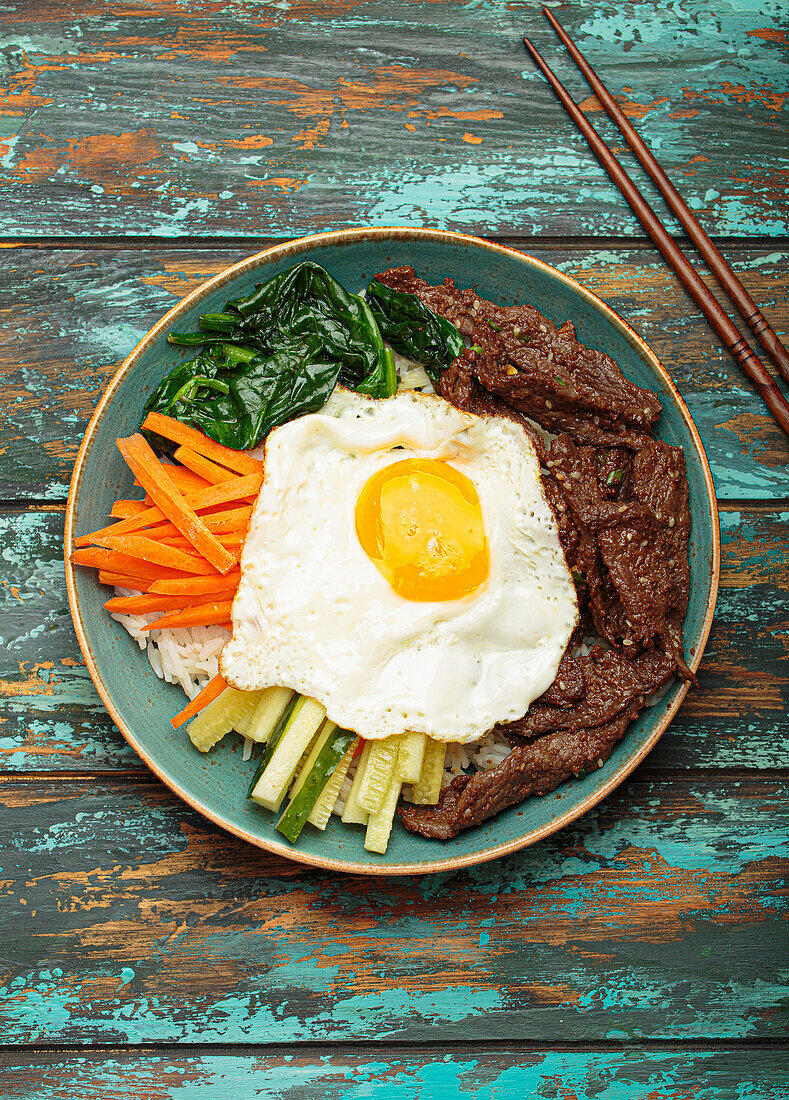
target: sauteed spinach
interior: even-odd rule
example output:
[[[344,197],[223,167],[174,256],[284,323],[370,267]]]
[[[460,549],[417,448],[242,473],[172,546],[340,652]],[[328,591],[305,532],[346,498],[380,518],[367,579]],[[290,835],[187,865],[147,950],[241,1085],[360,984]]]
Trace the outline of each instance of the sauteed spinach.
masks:
[[[395,290],[373,278],[370,282],[366,294],[366,300],[377,322],[384,339],[395,351],[422,364],[433,382],[437,381],[441,369],[446,367],[464,351],[464,343],[461,334],[452,322],[434,313],[413,294]]]
[[[260,285],[249,296],[228,300],[222,313],[201,315],[199,332],[168,335],[170,343],[187,346],[202,345],[199,355],[173,369],[150,397],[145,410],[162,412],[198,429],[218,441],[239,450],[257,446],[271,428],[294,417],[321,408],[338,382],[371,396],[384,397],[394,394],[397,384],[393,353],[386,348],[376,320],[363,298],[348,293],[322,266],[306,260]]]

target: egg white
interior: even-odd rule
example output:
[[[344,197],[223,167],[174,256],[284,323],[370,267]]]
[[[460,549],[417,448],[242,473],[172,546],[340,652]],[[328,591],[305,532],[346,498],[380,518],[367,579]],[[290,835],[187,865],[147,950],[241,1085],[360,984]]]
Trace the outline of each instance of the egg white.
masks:
[[[415,729],[445,742],[471,743],[497,724],[519,718],[552,681],[578,617],[575,589],[560,545],[555,519],[543,492],[536,453],[524,430],[506,418],[477,416],[460,411],[436,395],[405,393],[380,401],[339,388],[320,413],[305,416],[271,431],[265,445],[265,473],[241,559],[242,578],[233,607],[233,636],[221,655],[220,668],[228,682],[247,691],[281,684],[322,702],[330,720],[371,740]],[[378,469],[414,456],[448,461],[475,483],[480,498],[490,553],[490,575],[483,587],[462,600],[414,603],[396,594],[360,546],[355,528],[355,505],[363,486]]]

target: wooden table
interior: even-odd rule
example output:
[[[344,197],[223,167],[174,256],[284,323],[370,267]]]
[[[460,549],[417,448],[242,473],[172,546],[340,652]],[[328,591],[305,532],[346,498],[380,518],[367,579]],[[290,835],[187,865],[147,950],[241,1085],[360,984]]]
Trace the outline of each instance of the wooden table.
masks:
[[[75,1],[0,4],[0,187],[2,427],[1,608],[2,970],[3,1098],[463,1097],[770,1098],[787,1097],[786,839],[789,447],[658,257],[518,46],[524,32],[544,46],[608,137],[612,129],[556,45],[534,2],[170,0]],[[724,566],[718,612],[697,688],[646,763],[592,814],[544,842],[504,860],[455,874],[384,881],[310,871],[238,843],[183,806],[147,772],[108,720],[83,666],[66,607],[62,559],[63,514],[71,465],[91,410],[120,360],[167,307],[204,278],[271,241],[360,223],[447,226],[512,243],[578,278],[633,322],[671,370],[703,434],[720,497]],[[786,140],[786,4],[663,4],[587,0],[562,16],[781,333],[789,329]]]

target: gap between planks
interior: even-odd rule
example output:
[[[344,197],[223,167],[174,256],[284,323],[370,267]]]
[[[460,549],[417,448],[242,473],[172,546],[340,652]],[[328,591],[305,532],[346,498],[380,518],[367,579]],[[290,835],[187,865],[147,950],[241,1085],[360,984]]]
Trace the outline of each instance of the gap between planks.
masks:
[[[279,236],[225,236],[207,237],[190,235],[178,237],[108,235],[100,238],[77,236],[49,237],[20,236],[16,237],[0,237],[0,249],[77,250],[113,250],[122,249],[158,252],[165,251],[263,249],[301,238],[289,235]],[[522,250],[545,251],[560,248],[576,251],[603,249],[655,251],[655,246],[649,238],[643,237],[581,235],[574,237],[539,235],[488,235],[480,239]],[[748,237],[714,236],[713,240],[721,251],[754,250],[789,251],[789,235],[755,239]],[[688,237],[680,235],[673,238],[683,250],[694,252],[694,246]]]
[[[789,510],[789,497],[772,499],[758,498],[738,498],[722,500],[718,500],[719,511],[729,513],[744,511],[752,511],[766,513],[780,512]],[[34,511],[42,513],[65,513],[67,505],[66,501],[51,502],[43,498],[34,498],[27,500],[14,499],[4,500],[0,495],[0,511],[12,514],[22,514]]]

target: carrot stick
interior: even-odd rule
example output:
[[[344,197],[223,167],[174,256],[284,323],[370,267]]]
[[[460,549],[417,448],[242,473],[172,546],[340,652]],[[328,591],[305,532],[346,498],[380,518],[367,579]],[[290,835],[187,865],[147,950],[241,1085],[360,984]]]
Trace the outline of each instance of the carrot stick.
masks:
[[[230,509],[200,517],[208,529],[224,543],[223,536],[231,535],[237,540],[245,537],[252,508],[248,507]],[[148,537],[154,538],[160,541],[170,541],[177,538],[183,538],[173,523],[165,522],[149,528],[141,529],[139,533],[143,533]],[[94,532],[97,537],[105,534],[114,535],[116,531],[114,526],[110,526],[102,531]],[[91,536],[81,536],[82,540]]]
[[[203,557],[221,573],[229,572],[237,559],[225,549],[201,521],[161,464],[143,436],[136,434],[128,439],[117,439],[117,444],[125,460],[162,511]]]
[[[188,551],[192,549],[191,543],[178,533],[161,537],[158,528],[155,528],[141,533],[164,545],[174,547]],[[232,552],[240,550],[245,539],[245,534],[236,531],[222,533],[215,536],[221,545]]]
[[[216,484],[224,482],[237,475],[233,472],[203,456],[186,446],[180,446],[175,452],[174,457],[191,471],[198,475],[208,483]]]
[[[165,595],[148,593],[137,596],[123,597],[114,597],[105,602],[103,606],[108,612],[137,615],[142,615],[157,612],[180,610],[196,606],[203,602],[209,602],[214,594],[198,595]]]
[[[237,451],[216,442],[202,433],[167,416],[156,412],[149,412],[144,421],[142,427],[180,445],[185,445],[203,456],[242,474],[262,472],[264,464],[243,451]]]
[[[166,613],[153,622],[142,627],[141,631],[146,631],[198,625],[216,625],[227,622],[231,618],[233,600],[218,602],[208,602],[185,610]]]
[[[110,516],[114,518],[124,519],[138,514],[146,508],[145,502],[141,500],[118,500],[113,505],[110,512]]]
[[[152,582],[148,579],[122,574],[115,573],[110,571],[100,570],[98,576],[99,583],[105,585],[138,591],[143,593],[148,591]]]
[[[190,469],[180,466],[159,462],[166,472],[184,494],[195,492],[207,487],[210,482]],[[134,485],[139,486],[143,484],[135,477]]]
[[[96,541],[102,546],[106,547],[132,559],[139,559],[160,566],[191,574],[215,574],[215,569],[208,561],[192,553],[188,553],[178,548],[174,548],[145,537],[132,535],[116,537],[108,536]]]
[[[153,582],[148,591],[154,594],[170,595],[191,594],[218,594],[226,592],[235,592],[240,581],[241,572],[232,572],[223,577],[199,576],[180,579],[170,579]]]
[[[172,727],[177,728],[201,712],[207,705],[221,694],[228,687],[227,683],[221,675],[217,675],[209,680],[197,696],[187,704],[185,708],[171,719]]]
[[[70,557],[72,563],[127,576],[135,576],[152,581],[164,579],[170,579],[184,576],[183,570],[154,565],[145,560],[114,549],[94,547],[75,550]],[[193,574],[195,570],[189,570]]]
[[[196,512],[238,501],[247,501],[251,493],[258,493],[263,476],[255,474],[210,487],[186,498]],[[94,541],[96,536],[109,534],[120,535],[138,531],[157,523],[165,523],[166,517],[159,507],[153,506],[129,518],[95,532],[75,538],[75,545],[80,546],[88,545]],[[250,505],[255,500],[249,500]]]

